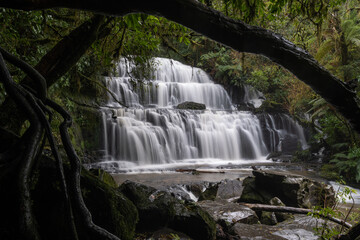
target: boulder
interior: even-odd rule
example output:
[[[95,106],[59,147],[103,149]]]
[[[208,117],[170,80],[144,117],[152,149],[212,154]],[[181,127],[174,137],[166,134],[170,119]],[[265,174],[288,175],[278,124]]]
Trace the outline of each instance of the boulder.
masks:
[[[215,199],[217,196],[218,191],[220,183],[209,183],[205,190],[201,193],[198,200],[200,201],[207,200],[215,200]]]
[[[120,238],[129,240],[134,239],[135,232],[135,228],[138,218],[138,213],[133,203],[126,198],[121,192],[107,184],[83,168],[81,174],[81,188],[85,202],[92,215],[94,223],[112,233],[116,235]],[[43,239],[71,239],[70,234],[70,230],[68,224],[68,220],[65,213],[64,200],[57,171],[55,166],[55,162],[52,158],[43,157],[39,169],[39,177],[36,181],[32,195],[34,199],[34,212],[41,228],[40,233]],[[94,239],[92,235],[80,227],[78,229],[79,239]],[[64,165],[67,176],[70,168]]]
[[[251,176],[246,178],[243,181],[243,189],[239,202],[255,203],[259,203],[268,204],[269,200],[274,196],[272,194],[268,192],[268,189],[265,189],[261,187],[257,186],[255,177]]]
[[[277,173],[269,171],[255,170],[253,172],[254,177],[249,177],[244,180],[243,184],[244,188],[243,193],[239,201],[243,202],[256,203],[269,204],[271,199],[275,197],[279,198],[288,206],[310,208],[313,206],[324,206],[324,204],[331,207],[335,202],[335,193],[332,187],[328,185],[300,176],[294,175]]]
[[[215,222],[209,214],[196,205],[189,203],[184,203],[167,192],[158,190],[152,187],[129,181],[125,181],[120,187],[121,192],[125,194],[135,205],[139,212],[139,222],[136,228],[140,231],[155,231],[166,226],[189,235],[192,239],[215,239],[216,235],[216,226]]]
[[[222,199],[228,199],[239,198],[241,195],[243,190],[242,181],[238,180],[240,179],[229,180],[231,179],[227,179],[222,181],[221,181],[218,187],[217,196],[217,198]]]
[[[276,225],[278,223],[277,220],[277,219],[274,212],[272,212],[262,211],[260,221],[262,224],[271,225]]]
[[[243,182],[238,179],[231,180],[229,179],[225,179],[220,182],[216,183],[209,183],[204,185],[205,190],[199,194],[199,201],[208,200],[222,199],[226,199],[239,198],[241,195],[243,190],[242,183]]]
[[[201,103],[191,102],[192,101],[188,101],[181,103],[176,106],[177,109],[181,109],[198,110],[204,110],[206,109],[206,105]]]
[[[175,211],[174,206],[176,203],[176,199],[169,194],[163,191],[160,191],[152,187],[129,181],[125,181],[119,188],[121,192],[131,200],[135,205],[139,212],[139,221],[137,226],[137,230],[142,231],[149,231],[160,228],[167,225],[172,221],[175,215]]]
[[[199,206],[209,213],[215,220],[219,224],[226,229],[228,229],[234,224],[238,222],[242,223],[251,224],[255,224],[259,222],[259,220],[255,212],[249,208],[245,206],[235,203],[227,202],[226,200],[222,200],[212,201],[206,200],[197,203],[198,207]]]
[[[118,189],[113,187],[115,182],[110,174],[106,173],[101,176],[107,175],[105,178],[100,179],[89,172],[83,170],[81,181],[84,200],[92,215],[94,223],[95,223],[103,227],[110,232],[116,235],[121,239],[133,239],[134,237],[136,225],[138,221],[138,212],[134,204],[119,191]],[[112,183],[109,186],[107,182]]]
[[[113,177],[109,173],[102,169],[92,168],[93,169],[89,169],[89,172],[95,176],[100,180],[112,187],[117,188],[118,186]]]

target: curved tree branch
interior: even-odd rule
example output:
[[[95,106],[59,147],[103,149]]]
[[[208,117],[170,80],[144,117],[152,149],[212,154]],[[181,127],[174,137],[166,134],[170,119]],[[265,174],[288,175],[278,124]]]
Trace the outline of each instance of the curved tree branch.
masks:
[[[70,137],[67,129],[72,125],[72,119],[70,115],[60,106],[51,100],[47,99],[46,104],[52,108],[60,114],[64,119],[60,126],[60,131],[61,137],[65,150],[70,161],[71,168],[70,185],[71,191],[71,195],[74,199],[73,198],[74,203],[73,205],[80,214],[81,220],[87,229],[99,239],[119,240],[119,238],[114,235],[106,230],[94,224],[92,220],[92,216],[90,212],[87,208],[83,199],[80,186],[81,163],[71,143]]]
[[[92,11],[103,14],[120,16],[132,13],[141,12],[161,16],[179,23],[214,40],[224,44],[236,50],[243,52],[248,52],[263,55],[287,69],[312,88],[317,93],[338,110],[350,123],[356,131],[360,132],[360,110],[359,101],[355,92],[348,89],[346,85],[320,65],[311,55],[304,50],[296,46],[279,35],[265,29],[248,25],[240,21],[233,20],[195,0],[153,0],[149,1],[135,0],[130,1],[126,0],[90,0],[86,1],[78,0],[0,0],[0,6],[5,7],[25,10],[29,10],[62,7]]]
[[[0,48],[0,52],[3,56],[5,60],[6,60],[10,63],[23,70],[33,81],[35,83],[37,96],[39,99],[43,100],[46,98],[47,94],[47,86],[45,78],[36,70],[33,67],[27,63],[11,54],[1,47]]]
[[[16,84],[12,79],[6,67],[1,52],[0,54],[0,78],[6,90],[15,101],[26,113],[30,122],[30,126],[27,130],[25,134],[28,140],[23,153],[20,153],[18,156],[21,160],[18,167],[17,191],[18,195],[19,213],[19,223],[22,237],[25,239],[31,239],[35,240],[40,239],[32,209],[32,204],[30,190],[30,182],[31,174],[38,148],[42,139],[43,131],[41,124],[37,115],[33,108],[35,103],[35,99],[23,89]]]

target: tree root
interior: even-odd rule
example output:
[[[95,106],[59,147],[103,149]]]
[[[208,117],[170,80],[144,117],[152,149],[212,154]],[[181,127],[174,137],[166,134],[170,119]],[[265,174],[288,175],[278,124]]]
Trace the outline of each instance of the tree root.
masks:
[[[80,171],[81,167],[79,158],[72,146],[67,129],[71,126],[72,120],[70,116],[62,107],[43,96],[46,92],[46,85],[43,85],[44,79],[38,72],[29,65],[2,49],[0,49],[0,79],[4,85],[6,91],[15,102],[19,108],[23,110],[30,123],[30,126],[19,140],[20,146],[24,146],[24,151],[19,151],[15,158],[10,164],[15,167],[11,170],[16,172],[18,179],[17,184],[18,210],[20,235],[23,239],[40,240],[41,238],[37,228],[36,219],[33,213],[31,193],[31,183],[32,175],[35,171],[34,167],[39,156],[44,142],[44,129],[57,165],[57,167],[60,177],[61,185],[72,235],[72,239],[78,239],[77,231],[74,219],[73,212],[77,212],[79,217],[78,222],[84,223],[85,227],[98,239],[104,239],[119,240],[119,238],[93,223],[91,214],[87,208],[82,197],[80,185]],[[69,189],[67,186],[65,174],[64,175],[63,163],[60,157],[50,125],[51,117],[50,110],[48,110],[42,100],[49,106],[62,115],[64,121],[60,126],[60,132],[63,144],[71,164]],[[8,71],[3,58],[4,51],[6,60],[18,67],[30,76],[38,88],[36,92],[28,87],[23,87],[13,81]],[[48,120],[45,113],[50,115]]]

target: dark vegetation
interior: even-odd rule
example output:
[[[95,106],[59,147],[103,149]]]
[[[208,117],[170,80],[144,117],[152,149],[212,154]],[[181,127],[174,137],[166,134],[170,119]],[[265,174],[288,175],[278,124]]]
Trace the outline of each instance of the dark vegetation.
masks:
[[[267,107],[279,106],[313,130],[311,148],[305,152],[298,152],[296,158],[309,162],[320,149],[324,152],[323,165],[328,176],[342,176],[346,181],[355,183],[360,181],[360,143],[358,134],[360,130],[359,86],[360,74],[360,15],[357,0],[306,1],[261,1],[215,0],[202,2],[208,6],[189,0],[164,1],[156,0],[146,3],[119,1],[91,1],[84,6],[78,1],[58,1],[0,0],[0,37],[1,43],[0,56],[0,191],[5,201],[1,209],[6,213],[1,219],[0,238],[19,239],[47,239],[52,232],[44,230],[48,218],[55,215],[44,216],[46,205],[39,198],[40,182],[54,182],[64,214],[62,226],[68,237],[74,239],[117,239],[116,235],[129,240],[132,236],[110,227],[109,232],[93,223],[90,212],[85,205],[80,186],[81,159],[89,159],[88,151],[94,147],[86,138],[88,132],[79,130],[79,126],[94,127],[87,117],[90,110],[97,107],[102,100],[96,97],[107,91],[97,76],[112,70],[114,61],[123,56],[133,60],[140,66],[139,71],[132,73],[135,85],[148,75],[154,65],[151,61],[151,56],[162,56],[174,58],[205,69],[220,83],[231,89],[241,89],[244,84],[249,84],[265,94]],[[47,160],[58,169],[53,180],[44,165]],[[52,7],[64,7],[114,15],[119,17],[98,15],[88,12]],[[86,201],[86,191],[83,187],[83,194],[89,209],[93,211],[91,200]],[[303,49],[299,48],[273,32],[280,34]],[[226,45],[221,45],[199,34],[200,33]],[[51,160],[43,154],[52,151]],[[173,20],[193,29],[188,28],[165,19]],[[123,222],[121,214],[113,217]],[[97,213],[93,213],[93,219],[100,219]],[[75,124],[70,128],[72,120],[73,115]],[[42,10],[22,11],[13,9]],[[124,209],[132,208],[129,203]],[[138,218],[134,214],[133,223]],[[88,180],[84,180],[85,189]]]

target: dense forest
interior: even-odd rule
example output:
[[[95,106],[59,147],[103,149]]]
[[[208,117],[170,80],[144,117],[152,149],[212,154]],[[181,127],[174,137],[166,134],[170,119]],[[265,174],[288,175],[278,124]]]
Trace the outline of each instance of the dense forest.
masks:
[[[41,175],[39,159],[56,158],[59,174],[56,187],[62,189],[68,220],[85,219],[84,227],[96,233],[97,239],[118,239],[115,235],[94,225],[81,197],[79,177],[80,163],[90,161],[96,154],[92,145],[81,132],[80,128],[93,127],[88,120],[88,111],[99,107],[108,91],[100,77],[114,70],[116,61],[124,57],[138,66],[132,74],[133,85],[142,85],[142,80],[148,77],[157,66],[152,57],[168,57],[205,70],[219,83],[236,93],[246,84],[263,93],[266,100],[259,109],[238,105],[238,109],[259,112],[279,111],[289,113],[310,131],[309,149],[297,151],[291,161],[312,162],[320,150],[324,152],[322,163],[322,176],[334,180],[343,180],[350,184],[358,184],[360,180],[359,96],[360,98],[360,5],[358,0],[304,0],[226,0],[176,1],[184,9],[169,8],[160,1],[151,1],[142,5],[137,0],[127,4],[123,1],[112,8],[112,1],[103,2],[104,7],[100,8],[95,2],[83,7],[78,1],[58,3],[51,1],[0,1],[0,40],[1,66],[0,103],[0,168],[1,194],[10,193],[6,204],[11,204],[13,198],[21,199],[15,203],[18,213],[10,222],[19,222],[19,237],[13,239],[41,239],[33,212],[31,193]],[[82,238],[81,233],[76,233],[79,223],[75,222],[66,227],[71,239]],[[18,229],[4,230],[0,227],[0,236],[9,237]],[[190,14],[194,9],[199,13],[197,19]],[[219,18],[219,26],[212,22]],[[227,40],[235,36],[245,38]],[[8,188],[18,189],[12,192]]]

